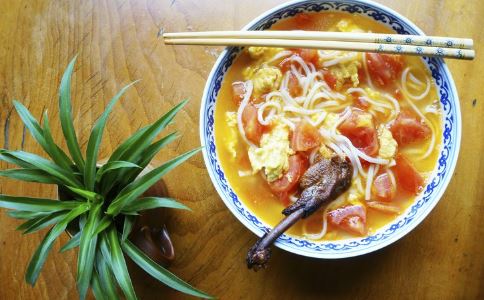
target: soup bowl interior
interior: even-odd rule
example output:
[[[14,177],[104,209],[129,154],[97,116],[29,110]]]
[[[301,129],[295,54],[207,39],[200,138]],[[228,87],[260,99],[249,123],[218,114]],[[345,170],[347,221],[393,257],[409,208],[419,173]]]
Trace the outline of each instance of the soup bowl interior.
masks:
[[[424,57],[424,62],[435,82],[442,109],[442,143],[437,163],[424,189],[411,205],[399,217],[369,236],[335,241],[315,241],[283,234],[275,243],[277,247],[304,256],[329,259],[356,256],[374,251],[395,242],[413,229],[427,216],[442,196],[452,176],[459,151],[461,135],[461,117],[458,97],[451,74],[442,59]],[[200,133],[205,163],[212,182],[223,201],[236,218],[256,235],[261,236],[270,229],[266,224],[244,205],[227,180],[218,159],[214,131],[214,114],[217,97],[226,73],[241,50],[237,47],[229,47],[220,56],[213,67],[206,84],[202,100],[200,114]],[[295,1],[284,4],[266,12],[244,27],[244,30],[266,30],[279,21],[306,12],[346,12],[368,17],[401,34],[414,34],[423,35],[422,31],[414,24],[404,17],[384,6],[373,2],[357,0],[319,1]]]

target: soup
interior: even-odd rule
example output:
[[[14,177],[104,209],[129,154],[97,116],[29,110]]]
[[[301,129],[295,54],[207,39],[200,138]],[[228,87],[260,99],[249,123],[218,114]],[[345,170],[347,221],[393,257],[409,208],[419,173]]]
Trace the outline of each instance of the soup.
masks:
[[[298,49],[250,47],[242,51],[226,74],[218,96],[215,114],[215,136],[218,156],[227,179],[243,203],[269,226],[274,226],[283,219],[282,210],[297,200],[301,192],[299,180],[306,170],[319,159],[327,159],[338,155],[353,165],[353,174],[350,188],[340,196],[327,204],[307,218],[298,221],[287,233],[296,236],[314,240],[335,240],[370,235],[402,214],[421,191],[435,166],[441,143],[441,109],[435,85],[421,58],[386,54]],[[365,17],[343,13],[322,13],[302,14],[275,24],[272,30],[295,30],[346,31],[391,33],[389,29]]]

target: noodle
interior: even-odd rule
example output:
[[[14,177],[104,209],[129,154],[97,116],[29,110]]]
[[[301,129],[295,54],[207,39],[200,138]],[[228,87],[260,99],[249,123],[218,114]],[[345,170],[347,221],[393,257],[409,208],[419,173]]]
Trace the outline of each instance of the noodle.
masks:
[[[246,92],[244,95],[244,97],[241,102],[237,112],[237,124],[239,132],[244,141],[250,146],[255,147],[255,145],[248,140],[245,134],[245,131],[243,127],[242,120],[242,116],[243,112],[249,101],[252,94],[253,88],[253,86],[252,81],[249,80],[244,83]]]

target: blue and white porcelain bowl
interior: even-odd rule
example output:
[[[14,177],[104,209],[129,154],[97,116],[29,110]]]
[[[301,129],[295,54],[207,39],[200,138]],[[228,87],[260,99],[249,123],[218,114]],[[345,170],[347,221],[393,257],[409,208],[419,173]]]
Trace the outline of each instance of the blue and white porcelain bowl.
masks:
[[[410,207],[395,220],[369,237],[327,242],[315,242],[310,240],[284,235],[277,240],[275,246],[300,255],[318,258],[332,259],[356,256],[375,251],[396,241],[414,229],[430,212],[442,196],[451,178],[456,164],[460,146],[461,134],[461,118],[459,101],[455,85],[451,75],[444,61],[439,58],[423,58],[436,83],[443,111],[442,137],[443,143],[437,165],[424,190]],[[221,167],[217,153],[214,134],[214,113],[216,100],[225,74],[240,51],[240,48],[229,47],[223,52],[216,62],[208,78],[202,100],[200,114],[200,133],[202,145],[206,146],[203,151],[205,163],[211,179],[218,193],[228,208],[237,218],[241,222],[256,235],[261,236],[270,228],[245,206],[235,193],[224,175],[224,171]],[[267,29],[280,20],[292,17],[302,12],[340,11],[369,17],[401,34],[413,34],[424,35],[421,29],[406,18],[384,6],[370,1],[360,0],[303,0],[289,2],[269,10],[244,27],[244,30],[263,30]]]

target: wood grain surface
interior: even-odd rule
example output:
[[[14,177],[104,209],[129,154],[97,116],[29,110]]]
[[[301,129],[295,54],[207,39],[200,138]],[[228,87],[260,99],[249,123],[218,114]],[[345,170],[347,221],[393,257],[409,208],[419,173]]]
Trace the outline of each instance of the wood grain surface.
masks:
[[[484,227],[482,223],[484,192],[482,181],[484,170],[484,127],[483,123],[484,105],[482,73],[484,62],[482,19],[484,2],[477,0],[388,1],[380,1],[411,19],[428,34],[469,37],[474,39],[478,58],[472,62],[448,61],[459,92],[463,119],[463,136],[460,156],[454,176],[443,198],[425,221],[406,237],[389,247],[362,257],[331,261],[304,258],[276,249],[269,269],[257,273],[247,270],[245,263],[246,251],[256,239],[225,207],[212,185],[200,155],[173,171],[165,179],[170,195],[179,199],[192,208],[194,212],[166,212],[166,221],[176,248],[177,258],[171,270],[195,286],[222,299],[465,299],[484,299],[483,246]],[[141,126],[153,121],[171,106],[185,98],[190,98],[191,102],[179,115],[173,128],[183,136],[157,157],[157,161],[162,161],[199,145],[198,127],[200,100],[206,79],[221,48],[178,46],[164,46],[156,34],[162,26],[168,31],[205,30],[236,30],[266,10],[284,1],[236,0],[215,1],[181,0],[70,1],[2,0],[0,4],[0,147],[12,149],[22,149],[42,154],[12,108],[12,99],[20,99],[39,119],[43,110],[48,109],[55,139],[60,142],[62,135],[58,122],[56,94],[61,75],[68,62],[75,54],[79,55],[73,79],[74,117],[81,145],[85,149],[91,125],[117,90],[130,81],[141,79],[126,95],[111,115],[101,152],[104,157],[128,135]],[[9,218],[3,210],[0,214],[0,299],[72,299],[77,297],[75,284],[76,256],[74,252],[58,253],[61,244],[68,240],[64,234],[55,245],[34,288],[24,282],[25,269],[44,232],[25,237],[14,229],[20,222]],[[165,287],[132,267],[136,289],[141,299],[178,299],[186,297]],[[54,198],[54,189],[50,186],[23,183],[0,179],[0,193]]]

